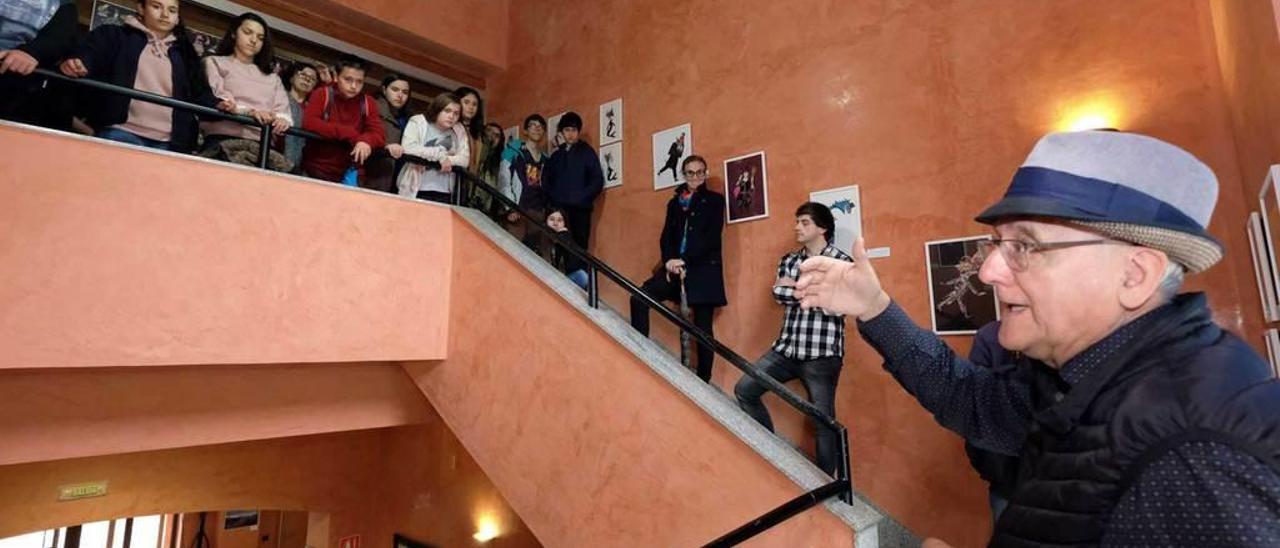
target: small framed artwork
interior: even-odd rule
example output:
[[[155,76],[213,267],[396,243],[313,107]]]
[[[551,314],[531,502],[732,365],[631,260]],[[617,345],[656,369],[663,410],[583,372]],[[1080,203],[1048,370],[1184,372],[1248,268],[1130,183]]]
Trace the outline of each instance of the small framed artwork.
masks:
[[[963,238],[925,242],[926,261],[929,286],[931,320],[934,332],[940,335],[972,335],[983,325],[999,319],[999,308],[994,289],[980,280],[977,276],[981,266],[981,243],[989,239],[988,235]]]
[[[622,99],[619,98],[612,101],[600,105],[599,118],[599,143],[601,146],[621,141],[623,137],[623,110]]]
[[[852,254],[853,244],[862,234],[860,191],[857,185],[849,186],[814,192],[810,193],[810,201],[825,205],[830,209],[835,221],[834,237],[833,242],[837,249]]]
[[[230,530],[247,527],[256,528],[259,523],[259,512],[256,510],[229,510],[224,513],[224,529]]]
[[[1264,319],[1269,322],[1280,320],[1280,303],[1277,299],[1277,292],[1272,283],[1273,277],[1271,270],[1270,253],[1263,226],[1262,217],[1258,212],[1251,212],[1248,225],[1248,234],[1256,280]]]
[[[1269,363],[1273,371],[1273,376],[1280,376],[1280,331],[1274,328],[1266,330],[1265,335]]]
[[[547,121],[546,135],[545,140],[549,151],[553,151],[564,144],[564,139],[557,130],[560,120],[567,111],[548,118]]]
[[[732,223],[766,218],[768,214],[767,185],[767,175],[765,153],[761,151],[726,160],[724,164],[726,199],[726,217],[728,223]]]
[[[655,190],[677,186],[682,180],[682,176],[679,172],[683,161],[686,157],[693,154],[693,139],[690,124],[684,124],[654,133],[652,137],[653,179]]]
[[[514,139],[520,138],[520,128],[517,126],[512,126],[504,129],[504,134],[506,142],[510,142]]]
[[[396,532],[393,536],[393,548],[435,548],[435,545],[424,543],[410,538]]]
[[[604,188],[606,189],[621,186],[623,183],[623,148],[621,142],[616,142],[611,144],[600,147],[599,152],[600,165],[604,180]]]
[[[137,5],[130,2],[124,1],[117,3],[104,0],[94,0],[91,10],[90,21],[89,27],[91,31],[102,25],[123,25],[125,16],[138,14],[136,9],[128,4]]]
[[[1277,267],[1277,253],[1276,246],[1280,241],[1280,165],[1271,165],[1268,170],[1267,175],[1259,195],[1261,226],[1261,237],[1258,245],[1260,254],[1265,260],[1264,273],[1270,273],[1264,281],[1273,295],[1280,295],[1280,271]],[[1272,307],[1273,315],[1268,317],[1266,321],[1274,321],[1278,319],[1274,314],[1280,314],[1280,309]]]

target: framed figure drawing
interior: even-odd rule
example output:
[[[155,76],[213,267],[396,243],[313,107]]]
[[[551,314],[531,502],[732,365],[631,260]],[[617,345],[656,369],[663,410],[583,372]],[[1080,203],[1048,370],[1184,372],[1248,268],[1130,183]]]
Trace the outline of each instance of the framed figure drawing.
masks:
[[[599,144],[602,146],[621,141],[623,137],[623,116],[622,99],[619,98],[612,101],[600,105],[599,118]]]
[[[860,194],[858,185],[842,187],[810,193],[810,201],[825,205],[830,209],[835,221],[835,226],[833,244],[842,251],[851,254],[854,242],[862,235]]]
[[[1280,243],[1280,165],[1273,165],[1269,169],[1259,195],[1261,229],[1257,244],[1260,257],[1263,261],[1262,270],[1264,274],[1269,274],[1264,281],[1264,300],[1268,291],[1273,295],[1280,295],[1280,274],[1278,270],[1276,245]],[[1271,314],[1266,317],[1267,321],[1280,321],[1280,307],[1275,306],[1275,299],[1264,304],[1264,312],[1269,306]]]
[[[504,130],[505,141],[509,142],[512,140],[520,137],[520,128],[517,126],[511,126]]]
[[[600,165],[603,176],[605,189],[621,186],[623,183],[623,148],[621,142],[617,142],[600,147],[599,152]]]
[[[963,238],[926,242],[925,246],[930,302],[930,308],[933,330],[940,335],[959,335],[974,334],[983,325],[999,319],[999,310],[994,289],[977,278],[981,264],[981,242],[988,240],[988,235]]]
[[[1273,277],[1271,268],[1269,244],[1265,236],[1261,215],[1257,212],[1251,212],[1248,225],[1248,236],[1264,320],[1270,322],[1280,320],[1280,304],[1276,289],[1272,283]]]
[[[762,151],[729,159],[724,162],[726,199],[726,218],[728,223],[732,223],[766,218],[768,214],[767,193],[767,179],[765,153]]]
[[[550,153],[565,143],[564,141],[557,129],[561,119],[567,111],[548,118],[547,123],[545,141],[547,144],[547,149]]]
[[[686,157],[693,154],[693,140],[690,123],[678,126],[654,133],[652,137],[653,181],[655,190],[677,186],[683,179],[679,172],[681,164]]]

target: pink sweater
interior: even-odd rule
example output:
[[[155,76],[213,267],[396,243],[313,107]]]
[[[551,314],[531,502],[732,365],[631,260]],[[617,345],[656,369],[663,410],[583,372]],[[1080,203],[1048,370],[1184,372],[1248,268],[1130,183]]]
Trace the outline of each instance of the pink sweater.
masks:
[[[276,74],[265,74],[254,64],[241,62],[230,56],[210,57],[204,59],[205,69],[212,91],[218,98],[232,101],[236,104],[238,114],[247,114],[254,110],[273,112],[277,118],[287,120],[292,124],[289,99],[280,79]],[[201,123],[201,130],[207,135],[221,135],[256,140],[260,136],[258,128],[226,120]]]
[[[176,39],[172,34],[162,39],[158,39],[138,21],[135,16],[130,16],[125,19],[125,24],[141,30],[148,36],[149,41],[140,54],[134,86],[135,89],[169,97],[173,95],[172,65],[168,55],[170,47]],[[127,121],[115,127],[145,138],[166,142],[170,140],[172,128],[172,109],[149,102],[134,100],[130,102]]]

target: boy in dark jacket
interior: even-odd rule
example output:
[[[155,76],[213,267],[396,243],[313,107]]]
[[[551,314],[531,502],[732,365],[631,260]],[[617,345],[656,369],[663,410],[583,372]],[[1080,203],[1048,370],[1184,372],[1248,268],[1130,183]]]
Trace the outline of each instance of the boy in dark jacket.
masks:
[[[563,209],[574,241],[585,250],[588,246],[591,227],[591,218],[595,200],[603,188],[603,177],[597,154],[593,147],[580,140],[582,120],[576,112],[568,112],[560,119],[557,130],[565,142],[548,158],[544,176],[544,186],[553,208]]]
[[[662,267],[640,288],[655,300],[679,302],[682,277],[695,326],[712,336],[714,309],[727,304],[724,287],[721,248],[725,206],[724,196],[705,187],[708,174],[705,159],[696,155],[691,155],[684,160],[681,168],[686,182],[675,189],[675,194],[668,203],[665,221],[660,240]],[[649,308],[643,301],[633,296],[630,304],[631,324],[646,337],[649,332]],[[714,356],[712,349],[700,343],[697,348],[697,374],[704,381],[710,381]]]
[[[350,168],[355,168],[359,178],[364,179],[364,162],[374,150],[384,147],[386,143],[385,133],[375,100],[363,92],[364,80],[367,66],[364,61],[353,56],[345,56],[338,62],[335,80],[332,84],[321,86],[312,91],[304,109],[303,127],[330,140],[311,140],[305,145],[302,162],[304,171],[310,177],[340,183]]]
[[[123,25],[103,25],[95,29],[84,43],[60,66],[62,73],[73,78],[87,77],[200,105],[228,111],[235,108],[230,102],[220,101],[213,95],[189,36],[179,18],[179,2],[175,0],[145,0],[140,2],[138,15],[125,18]],[[194,148],[198,135],[197,118],[192,112],[175,109],[113,93],[89,93],[83,104],[87,122],[101,138],[154,148],[185,152]]]

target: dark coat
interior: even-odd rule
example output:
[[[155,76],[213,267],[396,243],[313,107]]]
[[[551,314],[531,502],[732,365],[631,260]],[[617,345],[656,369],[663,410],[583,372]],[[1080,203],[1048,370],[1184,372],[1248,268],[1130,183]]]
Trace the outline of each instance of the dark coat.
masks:
[[[542,179],[547,196],[553,206],[585,209],[592,207],[596,198],[603,188],[603,176],[596,151],[587,143],[580,141],[571,147],[557,149],[547,160]]]
[[[965,450],[971,464],[983,479],[989,483],[992,491],[1004,498],[1008,499],[1012,494],[1016,484],[1017,468],[1017,458],[982,449],[966,441]],[[997,375],[1022,378],[1022,373],[1018,368],[1018,358],[1016,354],[1001,347],[998,341],[999,320],[988,324],[979,329],[975,336],[969,358],[972,363],[992,370]]]
[[[687,185],[683,184],[675,189],[673,197],[668,202],[665,221],[660,240],[662,263],[675,258],[682,258],[686,264],[685,286],[690,305],[723,306],[727,304],[723,278],[722,251],[722,235],[724,224],[725,200],[722,194],[710,190],[704,185],[694,192],[687,212],[680,206],[679,197]],[[680,254],[681,234],[687,229],[688,234],[685,252]]]
[[[108,82],[119,86],[132,88],[136,80],[139,58],[149,39],[141,30],[125,25],[101,25],[88,35],[87,40],[76,49],[73,57],[81,59],[89,72],[88,78]],[[182,43],[183,37],[179,36],[167,51],[172,68],[173,99],[213,108],[218,102],[208,85],[199,59],[194,57],[194,50],[189,51],[191,58],[181,53],[191,45]],[[91,93],[88,108],[84,109],[87,123],[96,130],[104,129],[127,121],[131,98],[122,95],[104,92]],[[170,147],[173,151],[186,152],[195,147],[198,131],[198,119],[194,113],[173,108]]]
[[[1280,408],[1280,388],[1270,368],[1246,343],[1214,324],[1203,293],[1178,295],[1168,309],[1151,312],[1160,315],[1128,344],[1090,372],[1090,377],[1062,394],[1058,376],[1041,367],[1031,379],[1036,413],[1020,456],[1017,484],[1009,505],[997,523],[991,546],[1093,546],[1100,543],[1112,515],[1130,485],[1150,463],[1180,443],[1207,440],[1255,456],[1273,470],[1280,469],[1280,422],[1275,411]],[[1044,407],[1035,403],[1035,393],[1056,395],[1039,400],[1054,402]]]

